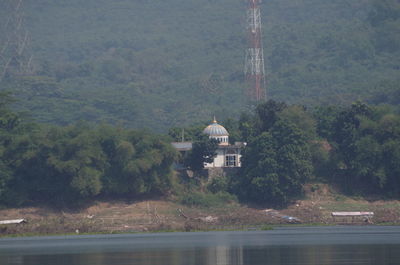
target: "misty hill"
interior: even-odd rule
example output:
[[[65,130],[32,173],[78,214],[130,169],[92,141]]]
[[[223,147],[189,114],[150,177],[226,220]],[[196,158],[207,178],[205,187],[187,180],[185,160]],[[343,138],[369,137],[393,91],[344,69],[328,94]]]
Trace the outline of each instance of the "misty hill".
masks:
[[[39,121],[66,124],[79,119],[120,123],[130,127],[149,127],[156,130],[164,130],[172,126],[192,123],[201,120],[209,120],[214,114],[221,119],[235,116],[245,109],[243,70],[246,41],[244,20],[245,12],[245,1],[213,0],[115,0],[111,1],[105,0],[24,0],[26,26],[31,36],[31,49],[36,67],[35,76],[15,78],[4,81],[1,88],[13,90],[20,97],[19,108],[30,112]],[[307,105],[326,104],[345,104],[358,99],[397,104],[399,100],[398,76],[400,65],[400,3],[395,0],[340,0],[336,1],[298,0],[264,0],[262,4],[264,35],[264,48],[268,80],[268,98]]]

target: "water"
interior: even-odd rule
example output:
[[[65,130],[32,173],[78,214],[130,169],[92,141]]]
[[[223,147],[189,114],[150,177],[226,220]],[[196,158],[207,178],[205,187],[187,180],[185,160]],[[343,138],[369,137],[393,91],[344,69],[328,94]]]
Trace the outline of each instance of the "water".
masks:
[[[354,226],[346,227],[293,227],[279,228],[269,231],[211,232],[193,233],[173,233],[122,235],[67,236],[0,239],[0,264],[55,265],[134,265],[138,264],[149,265],[223,265],[227,264],[238,265],[284,264],[288,265],[305,264],[309,265],[318,264],[331,265],[336,264],[400,265],[400,227]]]

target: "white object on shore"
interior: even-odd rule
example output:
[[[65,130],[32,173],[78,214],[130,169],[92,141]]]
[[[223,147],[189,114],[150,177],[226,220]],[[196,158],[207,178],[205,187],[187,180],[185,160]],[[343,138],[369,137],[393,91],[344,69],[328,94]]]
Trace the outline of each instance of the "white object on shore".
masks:
[[[337,217],[350,217],[363,216],[367,216],[371,217],[374,216],[374,212],[331,212],[332,216]]]
[[[19,224],[26,223],[28,222],[24,219],[15,219],[13,220],[6,220],[0,221],[0,225],[13,224]]]

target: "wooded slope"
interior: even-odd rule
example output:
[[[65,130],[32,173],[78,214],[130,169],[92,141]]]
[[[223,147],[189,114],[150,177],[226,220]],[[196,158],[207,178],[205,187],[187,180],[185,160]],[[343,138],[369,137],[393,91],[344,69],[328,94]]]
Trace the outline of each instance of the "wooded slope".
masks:
[[[13,90],[21,99],[20,108],[28,111],[40,121],[63,124],[78,120],[105,121],[124,124],[130,127],[148,127],[160,131],[170,127],[210,119],[214,114],[221,119],[235,116],[246,108],[242,95],[244,88],[243,76],[244,50],[246,46],[244,1],[212,0],[171,0],[167,1],[121,0],[110,1],[104,0],[64,0],[60,1],[40,0],[25,0],[26,27],[31,35],[31,51],[34,56],[36,68],[35,76],[14,79],[1,83],[2,89]],[[262,3],[264,34],[264,47],[268,77],[268,97],[277,100],[308,105],[325,104],[346,104],[357,99],[366,99],[376,103],[385,102],[398,104],[398,73],[400,65],[400,4],[395,0],[350,0],[328,1],[306,0],[267,0]]]

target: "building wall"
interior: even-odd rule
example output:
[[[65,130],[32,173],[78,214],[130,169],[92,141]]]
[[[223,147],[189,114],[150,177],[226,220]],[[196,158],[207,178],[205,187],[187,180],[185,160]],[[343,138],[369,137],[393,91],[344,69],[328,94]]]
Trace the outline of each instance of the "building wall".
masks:
[[[217,154],[215,158],[213,163],[207,163],[205,164],[205,168],[216,167],[224,167],[225,157],[224,159],[225,154],[224,149],[217,149],[216,152]]]
[[[241,150],[239,147],[238,152],[238,167],[241,167],[241,161],[242,153],[241,155]]]
[[[213,163],[205,163],[205,168],[212,168],[216,167],[218,168],[222,167],[226,167],[226,156],[229,152],[227,148],[220,148],[216,150],[217,155],[216,156]],[[236,148],[234,149],[229,149],[235,151],[235,154],[228,154],[230,155],[234,155],[236,158],[236,167],[241,167],[241,161],[240,163],[241,155],[241,150],[240,148]]]
[[[229,144],[229,137],[227,136],[209,136],[209,139],[216,139],[219,143],[221,145],[228,146]]]

